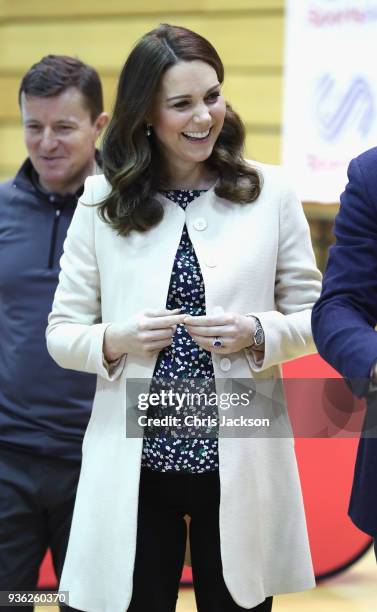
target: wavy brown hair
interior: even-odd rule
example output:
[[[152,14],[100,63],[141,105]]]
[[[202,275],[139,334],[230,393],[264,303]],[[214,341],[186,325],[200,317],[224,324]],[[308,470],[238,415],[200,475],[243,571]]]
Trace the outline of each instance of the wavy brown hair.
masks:
[[[151,111],[161,84],[162,77],[170,67],[181,61],[201,60],[213,67],[221,84],[224,79],[224,67],[215,49],[205,38],[185,28],[163,24],[142,37],[131,52],[121,72],[113,114],[105,134],[102,147],[104,173],[111,186],[111,192],[99,207],[100,214],[120,235],[127,235],[131,230],[146,231],[160,222],[163,216],[163,207],[155,196],[157,191],[167,186],[166,171],[153,134],[148,137],[146,133],[146,118]],[[254,201],[259,196],[261,189],[261,177],[257,171],[244,161],[243,154],[245,132],[242,121],[227,103],[224,124],[210,156],[204,163],[220,177],[215,189],[218,196],[240,204]]]

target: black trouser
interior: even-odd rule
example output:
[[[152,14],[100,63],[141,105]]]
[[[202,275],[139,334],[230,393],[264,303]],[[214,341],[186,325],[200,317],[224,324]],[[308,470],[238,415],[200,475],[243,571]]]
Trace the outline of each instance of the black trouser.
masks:
[[[246,610],[234,602],[227,589],[223,578],[220,548],[219,519],[220,487],[218,471],[194,475],[178,473],[162,473],[142,468],[140,484],[137,545],[134,574],[133,595],[127,612],[175,612],[179,585],[184,559],[186,540],[186,524],[184,518],[186,514],[191,517],[190,528],[190,544],[194,587],[198,612],[238,612]],[[251,609],[257,612],[270,612],[273,598],[269,597],[261,604]]]
[[[80,462],[46,457],[10,450],[0,447],[0,591],[35,591],[38,579],[39,567],[48,547],[50,547],[55,571],[59,580],[62,571],[68,540],[77,485],[80,469]],[[26,606],[21,609],[26,612],[32,612],[34,606]],[[14,607],[0,607],[1,611],[14,611]],[[68,612],[71,608],[63,607],[64,611]]]

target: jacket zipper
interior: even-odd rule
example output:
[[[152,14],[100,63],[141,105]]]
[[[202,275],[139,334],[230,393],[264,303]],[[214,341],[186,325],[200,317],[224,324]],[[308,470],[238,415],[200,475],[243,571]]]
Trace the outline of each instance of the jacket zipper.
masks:
[[[56,209],[55,212],[51,237],[49,254],[48,267],[50,269],[54,268],[53,267],[54,262],[56,245],[57,233],[60,215],[61,215],[61,209]]]

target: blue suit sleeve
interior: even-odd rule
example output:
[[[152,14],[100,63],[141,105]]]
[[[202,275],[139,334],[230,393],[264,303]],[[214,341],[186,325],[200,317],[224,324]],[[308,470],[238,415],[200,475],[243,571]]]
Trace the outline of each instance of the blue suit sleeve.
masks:
[[[354,392],[361,397],[368,392],[370,371],[377,358],[377,334],[374,330],[377,320],[377,195],[368,186],[377,171],[377,153],[374,157],[374,163],[372,177],[368,171],[368,164],[364,165],[357,158],[349,164],[348,175],[349,181],[341,198],[341,207],[335,220],[334,233],[337,241],[330,249],[328,265],[324,278],[322,293],[313,310],[312,318],[313,334],[319,353],[349,381]],[[377,179],[372,186],[377,191]]]

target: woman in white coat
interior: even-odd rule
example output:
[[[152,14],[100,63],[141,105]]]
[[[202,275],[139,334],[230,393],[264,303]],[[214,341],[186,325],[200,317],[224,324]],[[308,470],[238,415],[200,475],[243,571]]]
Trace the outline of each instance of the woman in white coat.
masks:
[[[277,168],[247,163],[242,157],[244,131],[240,119],[222,97],[223,65],[211,43],[185,28],[163,25],[142,37],[127,59],[120,78],[114,113],[103,144],[104,176],[89,177],[66,239],[61,273],[47,332],[48,349],[60,366],[98,374],[98,380],[92,415],[83,444],[83,462],[67,555],[60,588],[70,592],[70,606],[90,612],[171,612],[175,609],[186,538],[185,514],[191,516],[190,537],[195,593],[199,612],[270,611],[274,594],[311,588],[314,582],[293,443],[290,436],[250,435],[250,427],[216,436],[222,405],[190,406],[191,414],[201,418],[199,427],[178,421],[159,428],[167,408],[163,390],[172,389],[168,381],[187,391],[195,380],[208,397],[235,378],[254,382],[280,379],[279,363],[314,351],[310,325],[310,310],[319,295],[320,282],[301,205]],[[128,391],[133,382],[150,378],[157,397],[141,420]],[[261,416],[268,407],[265,394],[256,394],[244,414]],[[182,416],[177,393],[169,398],[170,416]],[[146,426],[143,436],[132,433],[135,419]]]

